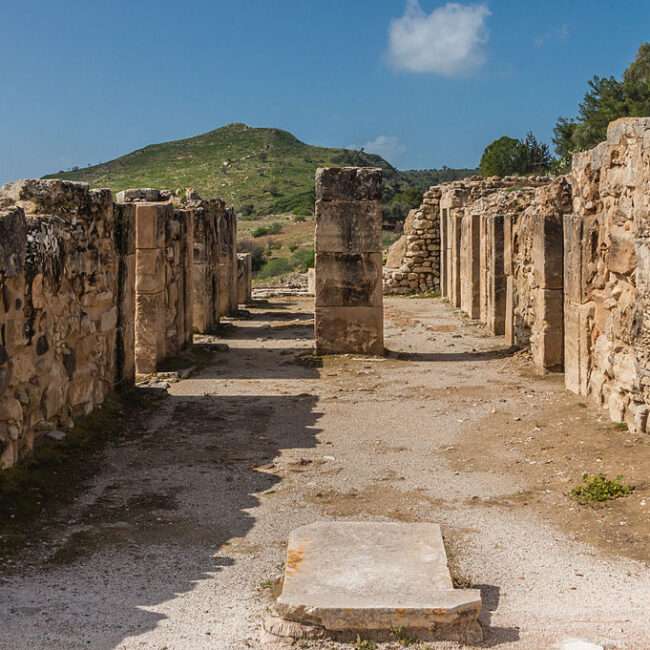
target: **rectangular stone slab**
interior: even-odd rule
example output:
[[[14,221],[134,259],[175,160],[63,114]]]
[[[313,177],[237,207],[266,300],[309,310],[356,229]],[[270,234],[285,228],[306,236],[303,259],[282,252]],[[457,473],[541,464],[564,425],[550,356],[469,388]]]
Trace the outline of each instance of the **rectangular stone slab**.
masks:
[[[408,629],[431,629],[439,625],[467,624],[477,620],[481,607],[480,590],[455,590],[450,576],[440,526],[429,523],[357,522],[318,522],[296,529],[290,533],[283,586],[276,603],[278,611],[283,618],[306,624],[319,625],[330,631],[359,630],[388,630],[400,627]]]

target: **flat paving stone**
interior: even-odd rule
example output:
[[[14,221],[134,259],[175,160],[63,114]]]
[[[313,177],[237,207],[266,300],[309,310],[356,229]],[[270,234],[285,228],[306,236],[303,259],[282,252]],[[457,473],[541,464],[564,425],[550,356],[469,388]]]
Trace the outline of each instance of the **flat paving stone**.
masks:
[[[310,625],[318,625],[332,631],[389,630],[394,628],[457,631],[450,636],[461,638],[466,627],[472,628],[475,636],[481,605],[480,591],[473,589],[454,589],[449,571],[440,525],[431,523],[353,522],[317,522],[297,529],[290,533],[282,591],[276,601],[278,613],[286,619]]]

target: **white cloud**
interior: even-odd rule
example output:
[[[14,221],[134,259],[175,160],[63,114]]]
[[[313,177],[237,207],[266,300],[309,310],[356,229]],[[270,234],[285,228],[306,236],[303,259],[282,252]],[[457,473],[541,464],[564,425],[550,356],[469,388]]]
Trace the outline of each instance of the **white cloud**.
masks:
[[[538,48],[543,47],[547,42],[555,40],[558,41],[565,41],[569,38],[570,32],[568,24],[563,24],[558,27],[548,31],[538,36],[534,40],[534,45]]]
[[[397,160],[401,155],[405,153],[406,148],[396,136],[380,135],[362,145],[350,145],[348,149],[359,149],[363,148],[366,152],[376,154],[390,162]]]
[[[485,4],[467,5],[448,3],[427,14],[422,10],[418,0],[407,0],[405,12],[402,17],[392,20],[389,29],[389,59],[394,67],[412,72],[434,73],[446,76],[454,76],[469,71],[483,64],[485,60],[485,46],[489,36],[484,22],[491,13]]]

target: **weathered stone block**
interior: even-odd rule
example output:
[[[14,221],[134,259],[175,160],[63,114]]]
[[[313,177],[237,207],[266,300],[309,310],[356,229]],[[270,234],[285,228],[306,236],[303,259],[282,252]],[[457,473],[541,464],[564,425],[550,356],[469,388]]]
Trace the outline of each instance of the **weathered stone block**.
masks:
[[[439,631],[440,637],[460,641],[479,641],[481,636],[478,620],[481,608],[480,590],[454,590],[447,563],[447,559],[439,526],[425,523],[407,524],[379,522],[347,522],[323,522],[295,529],[290,535],[282,591],[276,602],[277,611],[286,619],[319,626],[331,631],[393,631],[397,629]]]
[[[345,254],[341,253],[317,253],[316,260],[316,306],[372,306],[381,307],[383,303],[382,278],[382,253]]]
[[[318,214],[315,237],[316,247],[316,252],[345,253],[382,252],[383,248],[382,239],[382,207],[377,201],[346,201],[342,200],[330,201],[322,200],[317,202],[316,207]]]
[[[382,194],[382,169],[355,167],[345,167],[339,168],[333,167],[331,168],[319,168],[316,172],[316,200],[334,201],[338,200],[349,201],[380,201]]]
[[[317,306],[315,312],[315,328],[316,350],[317,354],[343,354],[350,353],[374,355],[382,355],[384,351],[383,326],[383,311],[375,307],[351,306]]]
[[[163,249],[165,244],[165,228],[166,222],[171,216],[171,206],[164,204],[154,204],[145,203],[136,205],[136,249]]]

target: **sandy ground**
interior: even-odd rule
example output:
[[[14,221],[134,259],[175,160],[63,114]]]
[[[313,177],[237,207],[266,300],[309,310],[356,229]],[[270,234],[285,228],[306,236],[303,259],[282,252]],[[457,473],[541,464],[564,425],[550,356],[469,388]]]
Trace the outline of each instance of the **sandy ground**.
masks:
[[[440,301],[390,298],[386,307],[387,359],[327,358],[320,365],[304,354],[311,348],[311,303],[284,297],[250,310],[250,318],[234,321],[225,338],[231,351],[215,353],[213,362],[199,374],[171,386],[169,395],[132,426],[135,433],[107,449],[102,467],[55,531],[57,562],[30,559],[38,540],[4,571],[0,584],[0,648],[8,650],[61,649],[239,649],[268,647],[259,630],[270,601],[269,584],[281,569],[287,534],[294,527],[325,518],[441,522],[458,584],[479,586],[484,597],[485,647],[552,649],[568,638],[581,638],[613,648],[650,648],[650,589],[647,487],[649,453],[647,437],[635,437],[607,422],[607,417],[564,391],[560,377],[534,378],[524,357],[506,351],[500,339],[490,338]],[[622,474],[638,487],[632,495],[597,508],[579,506],[566,495],[584,470]],[[330,642],[302,642],[298,648],[344,648]]]

